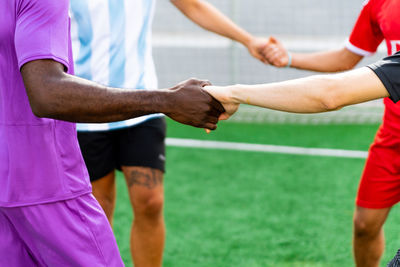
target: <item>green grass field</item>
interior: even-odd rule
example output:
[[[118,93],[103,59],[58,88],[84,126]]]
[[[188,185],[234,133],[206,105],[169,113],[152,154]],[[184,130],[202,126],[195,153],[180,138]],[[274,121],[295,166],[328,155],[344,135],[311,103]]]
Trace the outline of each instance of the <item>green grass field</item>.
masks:
[[[363,159],[354,159],[221,150],[167,147],[167,171],[165,180],[167,237],[164,259],[164,267],[211,266],[222,267],[239,266],[250,267],[269,266],[298,267],[335,266],[353,266],[351,246],[352,216],[356,191],[364,163]],[[208,135],[202,130],[180,125],[169,120],[168,137],[310,147],[367,150],[378,126],[374,125],[270,125],[244,124],[225,122],[220,124],[218,130]],[[119,173],[117,209],[115,216],[114,229],[122,256],[127,266],[132,266],[129,250],[129,234],[132,215],[123,178]],[[382,266],[386,264],[400,246],[399,235],[400,214],[398,209],[394,208],[385,226],[387,245]]]

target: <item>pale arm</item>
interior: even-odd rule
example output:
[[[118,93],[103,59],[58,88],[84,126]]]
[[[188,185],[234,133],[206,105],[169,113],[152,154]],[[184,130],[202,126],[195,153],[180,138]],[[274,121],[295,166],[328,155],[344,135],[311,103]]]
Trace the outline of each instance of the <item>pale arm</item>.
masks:
[[[289,112],[300,113],[316,113],[330,111],[339,109],[345,106],[385,97],[389,96],[388,92],[385,88],[381,81],[373,71],[366,67],[342,73],[327,75],[319,75],[277,83],[254,85],[238,85],[223,87],[208,86],[204,88],[215,97],[221,101],[227,111],[227,115],[231,115],[235,112],[239,105],[244,103],[271,109]]]
[[[171,0],[172,3],[186,16],[195,23],[205,29],[238,42],[244,45],[254,57],[262,61],[265,60],[261,54],[261,51],[267,43],[267,39],[255,37],[237,25],[212,5],[205,1],[199,0]]]
[[[363,57],[354,53],[344,47],[336,50],[311,53],[292,53],[292,62],[291,67],[300,69],[307,70],[322,72],[337,72],[342,71],[349,70],[353,68],[360,62]]]

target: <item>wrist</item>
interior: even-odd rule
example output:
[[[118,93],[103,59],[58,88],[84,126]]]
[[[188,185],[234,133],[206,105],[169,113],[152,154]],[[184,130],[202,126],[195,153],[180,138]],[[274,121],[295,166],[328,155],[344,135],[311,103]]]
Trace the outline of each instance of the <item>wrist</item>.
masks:
[[[228,86],[228,98],[229,96],[228,102],[236,104],[247,104],[245,99],[242,99],[242,98],[241,94],[243,90],[242,91],[243,86],[240,84],[236,84],[234,85]]]
[[[248,49],[252,48],[251,47],[251,45],[254,41],[255,39],[256,38],[249,33],[245,32],[243,33],[242,34],[241,38],[237,40],[239,42]]]
[[[171,113],[177,105],[176,94],[175,90],[167,89],[160,89],[156,92],[159,93],[159,97],[157,97],[158,102],[156,100],[158,106],[157,109],[158,109],[157,113],[163,113],[167,115]]]

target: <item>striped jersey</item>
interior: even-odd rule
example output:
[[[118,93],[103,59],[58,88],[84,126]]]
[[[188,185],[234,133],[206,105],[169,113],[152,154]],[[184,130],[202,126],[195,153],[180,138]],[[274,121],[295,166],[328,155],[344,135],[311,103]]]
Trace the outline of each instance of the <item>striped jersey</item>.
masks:
[[[70,0],[71,33],[76,75],[111,87],[139,89],[157,89],[157,80],[152,56],[151,37],[151,28],[155,5],[155,0]],[[161,114],[154,114],[123,121],[108,123],[77,123],[77,131],[101,131],[118,129],[134,125],[155,117],[164,116]]]

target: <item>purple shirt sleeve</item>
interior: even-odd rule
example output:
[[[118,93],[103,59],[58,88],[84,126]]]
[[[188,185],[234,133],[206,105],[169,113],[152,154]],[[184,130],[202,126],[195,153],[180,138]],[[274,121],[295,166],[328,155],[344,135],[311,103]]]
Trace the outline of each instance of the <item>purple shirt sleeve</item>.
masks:
[[[20,69],[27,62],[39,59],[52,59],[63,64],[68,70],[74,62],[69,62],[69,30],[70,24],[68,12],[69,4],[69,0],[20,0],[17,10],[17,16],[15,34],[15,47],[18,60],[18,65]]]

